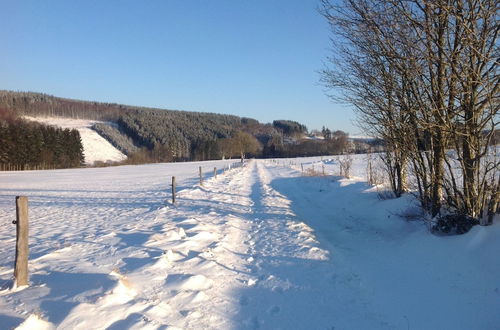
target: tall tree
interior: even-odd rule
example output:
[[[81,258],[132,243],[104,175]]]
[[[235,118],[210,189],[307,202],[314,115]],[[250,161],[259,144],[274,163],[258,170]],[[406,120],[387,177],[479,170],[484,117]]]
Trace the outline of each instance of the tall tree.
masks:
[[[440,212],[443,202],[460,213],[478,217],[486,210],[488,195],[492,199],[498,189],[499,163],[488,155],[490,141],[498,124],[499,54],[497,40],[499,29],[498,16],[499,2],[492,0],[358,0],[345,0],[338,4],[328,0],[323,0],[323,12],[337,37],[336,51],[330,59],[335,66],[323,70],[323,79],[329,87],[342,89],[345,93],[343,98],[354,104],[364,125],[386,141],[388,148],[386,163],[393,174],[395,191],[403,189],[402,183],[408,161],[413,165],[422,206],[434,216]],[[451,147],[455,149],[454,154],[446,151]],[[462,177],[462,183],[458,182],[457,177]]]

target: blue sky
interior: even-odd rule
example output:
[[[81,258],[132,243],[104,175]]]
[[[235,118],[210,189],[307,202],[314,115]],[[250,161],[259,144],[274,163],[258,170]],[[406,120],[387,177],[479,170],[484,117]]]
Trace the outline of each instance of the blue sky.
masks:
[[[317,73],[322,67],[330,47],[330,33],[326,22],[317,11],[319,0],[226,0],[105,1],[93,0],[51,1],[0,0],[0,41],[3,46],[0,55],[0,89],[41,92],[62,97],[173,109],[234,114],[254,118],[262,122],[270,122],[275,119],[289,119],[301,122],[310,129],[325,126],[354,134],[360,131],[352,125],[354,116],[347,106],[333,103],[325,94]]]

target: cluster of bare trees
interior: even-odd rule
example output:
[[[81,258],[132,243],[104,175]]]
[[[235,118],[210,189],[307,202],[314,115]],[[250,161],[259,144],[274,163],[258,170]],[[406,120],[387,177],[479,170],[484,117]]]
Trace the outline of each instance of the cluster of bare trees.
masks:
[[[385,140],[387,149],[384,161],[390,175],[393,190],[398,197],[409,188],[407,181],[414,184],[423,208],[433,216],[438,215],[443,207],[458,213],[490,221],[498,210],[500,187],[500,172],[496,146],[491,146],[491,141],[497,129],[499,114],[499,80],[498,69],[500,55],[497,40],[500,27],[498,18],[499,2],[495,0],[351,0],[337,1],[323,0],[322,12],[329,22],[333,32],[334,51],[330,59],[331,65],[323,71],[323,79],[327,86],[344,91],[339,98],[349,101],[358,111],[360,122],[366,130]],[[408,181],[408,169],[413,173]]]
[[[229,138],[221,139],[218,142],[220,152],[223,158],[240,157],[242,161],[246,156],[251,155],[255,156],[256,154],[260,152],[262,148],[258,140],[252,135],[248,133],[241,131],[237,131],[234,136]]]

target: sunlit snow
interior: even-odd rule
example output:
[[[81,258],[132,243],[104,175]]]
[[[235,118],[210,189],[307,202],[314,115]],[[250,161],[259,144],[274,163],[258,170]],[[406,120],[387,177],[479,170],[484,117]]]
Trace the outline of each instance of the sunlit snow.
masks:
[[[353,179],[339,178],[336,158],[309,158],[289,160],[251,160],[243,167],[224,171],[234,160],[43,171],[0,172],[0,217],[5,223],[0,229],[0,328],[112,329],[496,329],[500,323],[500,261],[498,257],[500,228],[498,220],[490,227],[475,227],[463,236],[438,237],[431,235],[423,221],[409,221],[401,216],[415,211],[415,200],[409,195],[399,199],[380,200],[378,190],[364,182],[366,155],[354,156]],[[15,226],[10,223],[15,216],[15,195],[28,195],[30,210],[30,286],[21,290],[12,289],[15,237]],[[171,202],[171,175],[177,176],[179,192],[175,206]],[[325,170],[326,176],[302,176],[301,163],[306,169]],[[204,185],[198,183],[198,166],[203,169]],[[213,178],[214,166],[219,177]]]

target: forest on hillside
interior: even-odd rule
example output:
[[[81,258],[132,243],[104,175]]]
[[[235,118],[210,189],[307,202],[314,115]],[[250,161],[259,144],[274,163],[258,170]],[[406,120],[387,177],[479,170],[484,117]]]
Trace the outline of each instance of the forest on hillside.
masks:
[[[365,151],[370,145],[349,146],[346,133],[339,131],[334,135],[328,130],[323,139],[304,139],[308,132],[306,126],[295,121],[287,120],[276,120],[272,123],[264,124],[254,119],[231,115],[138,107],[109,103],[94,102],[66,99],[39,93],[25,92],[0,91],[0,107],[7,109],[17,116],[50,117],[62,117],[80,119],[98,120],[105,122],[94,125],[93,129],[127,155],[129,163],[166,162],[174,161],[207,160],[234,157],[279,157],[312,156],[330,154],[338,154],[348,151]]]
[[[79,132],[75,130],[63,129],[24,120],[17,117],[10,111],[0,108],[0,170],[19,170],[65,168],[78,167],[83,164],[83,149]]]

